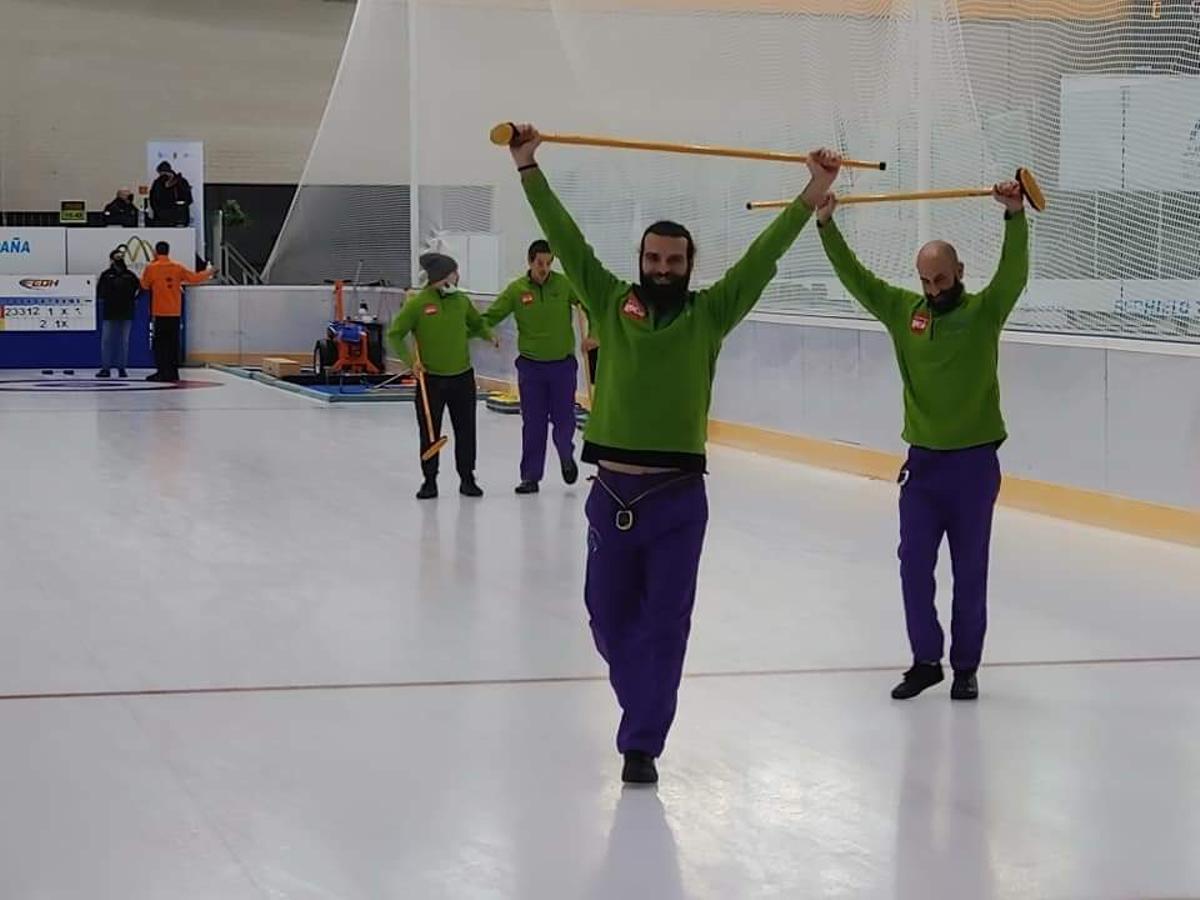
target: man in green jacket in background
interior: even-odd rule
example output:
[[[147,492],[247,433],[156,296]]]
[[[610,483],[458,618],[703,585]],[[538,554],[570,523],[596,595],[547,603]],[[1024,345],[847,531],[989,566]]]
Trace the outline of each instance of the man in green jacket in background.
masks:
[[[425,253],[418,261],[426,276],[427,286],[409,298],[391,322],[387,335],[388,346],[393,355],[423,370],[435,435],[427,435],[420,393],[414,401],[420,438],[420,454],[424,454],[434,436],[440,434],[444,411],[448,408],[453,429],[456,466],[460,479],[460,493],[469,497],[480,497],[483,493],[475,478],[477,389],[468,347],[468,338],[493,339],[490,331],[467,294],[458,290],[458,267],[454,258],[438,253]],[[438,496],[437,480],[439,457],[421,462],[424,478],[416,499],[432,499]],[[419,361],[411,358],[404,338],[411,332],[414,336],[420,352]]]
[[[904,384],[904,439],[911,447],[900,477],[900,561],[902,590],[913,664],[891,694],[896,699],[909,699],[943,680],[944,637],[935,606],[935,571],[941,539],[948,535],[954,575],[950,660],[954,674],[951,695],[956,700],[978,699],[977,669],[981,660],[987,621],[986,602],[991,524],[1001,481],[997,450],[1007,435],[1000,408],[998,361],[1000,332],[1026,285],[1029,270],[1028,231],[1021,185],[1012,180],[995,186],[992,196],[1005,207],[1005,233],[999,266],[991,282],[980,293],[966,293],[962,280],[964,269],[952,244],[934,240],[921,249],[916,262],[923,293],[891,286],[870,273],[853,254],[832,219],[837,200],[829,194],[818,208],[818,227],[827,256],[846,290],[888,328]]]
[[[822,150],[809,155],[810,185],[753,243],[742,258],[715,284],[697,292],[689,288],[696,248],[688,230],[677,223],[662,221],[649,226],[641,240],[638,285],[620,280],[602,265],[533,158],[542,138],[531,125],[520,126],[511,149],[529,204],[590,316],[592,328],[604,350],[605,365],[598,370],[593,407],[586,427],[583,460],[600,466],[586,508],[589,527],[585,598],[596,647],[609,665],[610,680],[623,712],[616,743],[624,758],[623,781],[648,784],[657,781],[656,764],[675,714],[708,513],[705,485],[707,424],[715,367],[722,341],[750,311],[776,273],[777,261],[786,253],[837,176],[842,161],[837,154]]]
[[[548,425],[553,424],[553,437],[565,483],[574,484],[578,477],[578,468],[574,460],[575,406],[578,366],[575,355],[574,290],[564,276],[552,270],[554,258],[550,245],[544,240],[536,240],[527,251],[528,271],[505,288],[483,315],[485,324],[493,328],[510,315],[515,315],[518,334],[518,357],[516,361],[522,423],[522,453],[517,494],[537,494],[544,473]]]

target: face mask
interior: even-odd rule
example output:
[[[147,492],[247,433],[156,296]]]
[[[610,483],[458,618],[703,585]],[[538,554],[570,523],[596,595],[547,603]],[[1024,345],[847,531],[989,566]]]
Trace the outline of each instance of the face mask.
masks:
[[[936,297],[926,296],[927,303],[935,313],[943,313],[953,310],[961,304],[964,291],[964,286],[961,281],[956,280],[952,287],[942,292]]]

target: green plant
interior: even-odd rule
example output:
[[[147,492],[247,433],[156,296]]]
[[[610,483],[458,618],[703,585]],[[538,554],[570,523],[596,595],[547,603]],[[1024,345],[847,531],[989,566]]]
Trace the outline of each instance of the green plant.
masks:
[[[222,207],[222,214],[223,222],[226,227],[234,228],[246,226],[250,224],[250,220],[236,199],[230,199],[225,201]]]

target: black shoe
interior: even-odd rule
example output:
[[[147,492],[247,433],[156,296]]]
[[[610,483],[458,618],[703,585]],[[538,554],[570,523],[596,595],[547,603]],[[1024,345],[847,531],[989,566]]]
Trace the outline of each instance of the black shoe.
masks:
[[[482,497],[484,493],[482,489],[477,484],[473,477],[462,479],[460,486],[460,494],[469,497]]]
[[[430,480],[426,480],[415,496],[420,500],[438,498],[438,490],[436,481]]]
[[[579,472],[578,466],[573,459],[568,459],[562,463],[562,474],[565,483],[569,485],[575,484],[578,478]]]
[[[964,671],[962,672],[955,672],[952,684],[951,693],[952,700],[959,700],[970,701],[977,700],[979,695],[977,678],[974,671]]]
[[[539,484],[535,481],[522,481],[515,489],[515,493],[519,495],[535,494],[539,492]]]
[[[631,751],[624,754],[624,764],[622,774],[623,782],[629,784],[654,784],[659,781],[654,758],[648,754],[640,751]]]
[[[109,368],[101,368],[96,374],[95,378],[109,378],[111,374]]]
[[[944,677],[941,663],[915,663],[904,675],[902,682],[894,688],[891,694],[893,699],[910,699],[915,697],[926,689],[943,681]]]
[[[128,378],[127,370],[122,368],[118,372],[118,377],[124,379]]]
[[[160,382],[164,381],[163,376],[157,372],[155,372],[148,376],[146,376],[144,380],[148,382]]]

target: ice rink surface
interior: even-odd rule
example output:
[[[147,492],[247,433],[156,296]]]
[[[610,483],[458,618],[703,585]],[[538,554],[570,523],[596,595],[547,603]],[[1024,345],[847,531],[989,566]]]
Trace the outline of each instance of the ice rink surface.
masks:
[[[0,896],[6,900],[258,900],[262,898],[706,898],[1132,898],[1200,896],[1200,551],[1001,509],[994,534],[989,638],[979,704],[951,704],[947,683],[906,704],[887,697],[907,662],[896,562],[896,486],[715,447],[710,458],[711,519],[679,713],[654,790],[621,788],[613,738],[618,712],[588,631],[582,600],[585,482],[569,489],[550,476],[537,497],[515,497],[520,419],[479,409],[482,500],[459,498],[448,453],[437,502],[417,503],[416,423],[411,404],[329,406],[206,370],[186,377],[216,384],[173,391],[5,389],[27,373],[0,373],[0,456],[3,460],[0,625]]]

